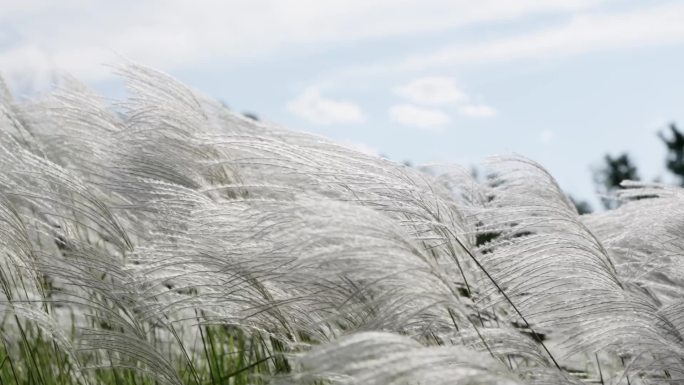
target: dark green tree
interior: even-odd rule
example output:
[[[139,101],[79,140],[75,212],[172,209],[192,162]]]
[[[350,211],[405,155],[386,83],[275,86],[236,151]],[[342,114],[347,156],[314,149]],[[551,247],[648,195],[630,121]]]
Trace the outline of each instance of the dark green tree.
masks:
[[[588,214],[593,212],[592,206],[586,201],[584,200],[579,200],[574,197],[571,195],[569,195],[569,198],[575,207],[577,211],[580,215],[584,214]]]
[[[259,121],[260,120],[258,116],[254,113],[248,112],[244,112],[243,115],[244,116],[250,119],[255,121]]]
[[[671,137],[669,138],[661,132],[658,135],[667,147],[668,151],[666,161],[666,168],[677,177],[681,186],[684,186],[684,136],[678,129],[675,123],[671,123],[669,126],[671,133]]]
[[[624,180],[640,180],[637,168],[627,153],[623,153],[615,157],[609,154],[605,154],[603,166],[594,172],[594,182],[599,192],[602,196],[601,200],[606,209],[612,209],[617,207],[618,202],[610,197],[616,190],[620,188],[620,183]]]

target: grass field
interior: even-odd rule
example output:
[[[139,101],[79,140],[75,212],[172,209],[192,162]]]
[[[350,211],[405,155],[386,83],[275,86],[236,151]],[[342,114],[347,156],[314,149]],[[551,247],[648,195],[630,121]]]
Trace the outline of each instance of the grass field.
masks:
[[[581,216],[544,167],[521,157],[493,158],[486,163],[488,175],[478,180],[457,166],[409,167],[347,149],[328,140],[241,117],[160,72],[130,64],[117,70],[128,86],[130,96],[124,101],[107,102],[74,79],[64,79],[52,93],[20,102],[4,89],[0,101],[0,260],[1,306],[0,384],[546,384],[676,384],[684,382],[684,237],[684,195],[679,187],[626,183],[617,210]]]

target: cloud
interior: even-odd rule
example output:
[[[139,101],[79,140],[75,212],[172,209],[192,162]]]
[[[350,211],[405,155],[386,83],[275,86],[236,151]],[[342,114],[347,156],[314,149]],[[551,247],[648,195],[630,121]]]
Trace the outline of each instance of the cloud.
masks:
[[[12,49],[0,54],[0,71],[10,79],[19,79],[25,83],[33,83],[37,85],[44,85],[50,83],[61,71],[68,71],[77,75],[81,78],[90,80],[110,77],[111,69],[106,68],[104,64],[113,62],[117,59],[113,52],[93,47],[85,47],[77,52],[65,51],[54,53],[49,53],[36,46],[28,45]]]
[[[488,41],[447,46],[432,53],[421,53],[407,57],[396,66],[395,70],[417,70],[462,64],[471,64],[483,62],[506,61],[572,55],[605,50],[623,49],[644,46],[680,43],[684,42],[684,26],[679,15],[684,14],[684,4],[680,3],[669,4],[642,8],[634,11],[578,15],[563,25],[540,29],[521,35]]]
[[[455,79],[450,77],[424,77],[413,81],[407,84],[398,87],[394,90],[396,94],[405,98],[414,103],[420,104],[435,105],[467,102],[469,98],[465,93],[456,86]]]
[[[456,106],[456,111],[462,116],[476,118],[487,118],[497,116],[497,111],[492,107],[482,103],[473,103],[470,96],[465,92],[457,87],[455,79],[451,77],[442,77],[432,76],[417,79],[394,89],[396,94],[418,105],[445,105]],[[404,116],[396,121],[412,121],[412,116],[425,116],[427,121],[439,122],[444,121],[448,122],[449,118],[443,111],[427,109],[408,104],[394,107],[398,109],[390,116]],[[413,123],[408,125],[419,126]]]
[[[6,1],[0,19],[4,35],[13,37],[11,43],[0,45],[0,65],[5,72],[22,71],[36,67],[41,70],[48,62],[50,69],[66,70],[81,78],[99,80],[109,75],[107,71],[84,70],[111,62],[111,52],[168,71],[196,66],[228,65],[257,57],[319,44],[329,44],[430,33],[481,23],[518,19],[532,15],[563,12],[590,8],[606,0],[484,0],[476,2],[469,0],[411,0],[398,2],[394,0],[334,0],[322,2],[317,0],[238,0],[234,1],[208,0],[198,3],[181,0],[124,0],[115,2],[102,0],[68,0],[57,2],[43,0]],[[27,47],[34,47],[41,55],[25,55]]]
[[[355,123],[359,123],[365,121],[365,117],[359,106],[351,102],[335,100],[323,97],[320,93],[319,89],[315,87],[309,87],[299,96],[287,104],[287,109],[293,114],[310,122],[318,124]]]
[[[451,118],[446,113],[439,109],[425,108],[410,104],[401,104],[393,106],[389,110],[389,115],[391,120],[402,125],[414,127],[430,131],[441,131],[441,128],[451,122]]]
[[[458,107],[457,112],[458,110],[459,115],[476,118],[487,118],[496,116],[498,114],[497,110],[490,106],[485,104],[466,104]]]

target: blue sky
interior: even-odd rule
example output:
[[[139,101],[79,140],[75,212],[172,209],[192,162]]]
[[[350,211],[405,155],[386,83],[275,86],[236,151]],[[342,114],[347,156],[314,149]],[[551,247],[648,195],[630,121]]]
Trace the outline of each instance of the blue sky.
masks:
[[[468,166],[492,155],[516,152],[544,164],[570,194],[596,202],[590,168],[598,164],[605,153],[631,152],[646,180],[663,175],[665,149],[655,134],[673,120],[684,126],[684,1],[574,0],[380,0],[182,1],[0,0],[0,71],[19,92],[43,87],[58,73],[67,71],[109,96],[119,96],[120,87],[105,64],[119,61],[124,57],[168,72],[193,88],[226,102],[234,111],[254,113],[281,126],[321,134],[362,150],[416,163],[453,162]]]

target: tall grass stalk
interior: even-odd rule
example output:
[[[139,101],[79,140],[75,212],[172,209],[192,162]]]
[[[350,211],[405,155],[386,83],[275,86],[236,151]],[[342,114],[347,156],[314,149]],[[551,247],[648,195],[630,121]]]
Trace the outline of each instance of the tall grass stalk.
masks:
[[[326,139],[242,117],[162,73],[130,63],[116,70],[130,90],[127,100],[107,102],[78,81],[66,77],[53,92],[20,102],[4,89],[0,101],[0,384],[322,384],[343,383],[366,384],[672,384],[684,382],[684,194],[680,188],[625,182],[619,209],[581,217],[553,178],[540,165],[520,157],[493,158],[486,164],[490,173],[481,181],[456,166],[412,168],[351,150]]]

